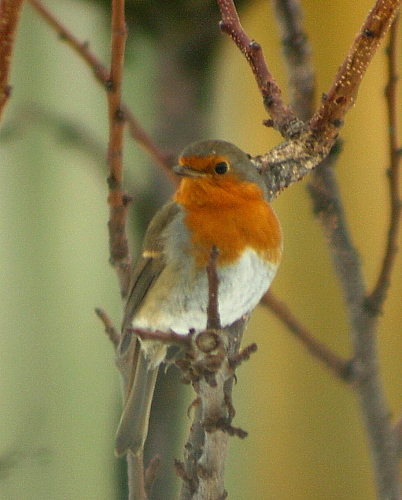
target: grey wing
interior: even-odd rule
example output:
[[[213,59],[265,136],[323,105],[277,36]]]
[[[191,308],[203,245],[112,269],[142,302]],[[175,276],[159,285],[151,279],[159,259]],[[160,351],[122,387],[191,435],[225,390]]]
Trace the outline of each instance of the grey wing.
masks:
[[[126,389],[124,409],[116,437],[116,453],[119,457],[130,449],[135,455],[142,449],[147,435],[150,408],[158,371],[158,367],[150,367],[140,348],[140,342],[134,337],[135,343],[131,342],[133,335],[126,330],[131,327],[132,321],[148,292],[154,284],[165,267],[166,259],[164,252],[164,238],[162,233],[179,209],[178,205],[172,202],[163,207],[152,220],[145,237],[142,254],[137,263],[133,273],[129,295],[126,304],[122,328],[122,340],[120,346],[120,353],[124,354],[127,350],[130,361],[128,373],[126,373]]]
[[[179,210],[179,206],[174,202],[170,202],[159,211],[151,222],[145,235],[142,253],[134,269],[130,287],[130,292],[126,304],[122,327],[122,332],[131,325],[133,319],[144,299],[148,291],[153,285],[163,270],[166,264],[166,258],[164,252],[164,238],[163,234],[165,229],[173,219]]]
[[[124,334],[125,329],[130,328],[133,319],[136,313],[143,301],[147,293],[159,276],[165,266],[165,259],[161,256],[155,257],[141,257],[138,261],[134,270],[132,282],[124,313],[122,328],[122,333]]]

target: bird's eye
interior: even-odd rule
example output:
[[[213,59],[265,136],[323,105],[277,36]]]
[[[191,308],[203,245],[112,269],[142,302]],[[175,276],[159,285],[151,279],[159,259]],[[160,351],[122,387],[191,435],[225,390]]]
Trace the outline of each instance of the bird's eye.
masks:
[[[215,165],[215,169],[214,169],[217,174],[224,174],[228,171],[229,167],[227,163],[225,162],[220,162]]]

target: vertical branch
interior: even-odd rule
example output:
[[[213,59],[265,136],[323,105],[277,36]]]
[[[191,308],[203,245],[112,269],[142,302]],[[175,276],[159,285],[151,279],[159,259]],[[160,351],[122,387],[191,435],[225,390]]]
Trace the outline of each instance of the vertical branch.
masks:
[[[6,104],[6,103],[10,96],[11,90],[9,83],[9,75],[15,38],[23,0],[2,0],[0,6],[0,90],[0,121]]]
[[[112,47],[111,68],[108,83],[108,95],[109,137],[108,154],[109,178],[108,176],[109,190],[108,202],[110,207],[109,228],[110,262],[115,266],[119,280],[121,293],[123,298],[127,295],[129,286],[131,271],[131,261],[125,229],[128,199],[123,193],[123,141],[125,118],[122,108],[122,81],[124,62],[124,53],[126,37],[126,30],[124,10],[124,0],[114,0],[112,4]]]
[[[367,291],[359,257],[350,235],[334,171],[326,165],[319,168],[314,172],[312,181],[309,186],[314,205],[314,209],[320,220],[327,236],[336,274],[342,287],[350,323],[350,333],[352,338],[354,365],[353,370],[358,376],[353,386],[359,403],[362,417],[365,425],[372,461],[378,500],[400,499],[399,466],[397,456],[395,437],[390,420],[390,413],[385,395],[379,366],[377,338],[377,323],[366,303],[366,295]],[[355,44],[363,43],[362,38],[372,37],[371,31],[365,34],[363,29]],[[341,103],[343,81],[339,86],[335,85],[333,91],[339,94]],[[333,103],[327,111],[336,113],[337,105]],[[349,95],[349,106],[355,97]],[[369,16],[371,20],[375,17],[372,10]],[[383,17],[382,24],[389,24]],[[327,159],[326,163],[331,160],[332,154]]]
[[[273,5],[281,34],[281,40],[289,75],[288,85],[290,93],[290,98],[291,106],[297,116],[303,120],[307,120],[311,115],[313,111],[315,88],[315,76],[311,61],[311,49],[303,24],[303,12],[300,4],[298,0],[274,0]]]
[[[207,314],[207,329],[220,329],[221,327],[218,303],[218,295],[219,279],[217,271],[217,260],[219,256],[219,251],[217,247],[213,246],[211,250],[210,260],[207,266],[208,288],[209,295],[208,299]]]
[[[376,283],[366,302],[373,314],[379,314],[389,288],[391,276],[398,250],[397,240],[400,226],[402,205],[400,190],[400,170],[401,154],[398,133],[398,115],[397,111],[398,97],[397,54],[397,37],[399,22],[398,16],[391,27],[389,42],[387,49],[388,71],[388,82],[385,91],[388,115],[388,146],[390,165],[387,172],[388,178],[390,201],[390,210],[388,231],[385,251],[380,272]]]
[[[125,44],[127,35],[125,20],[125,0],[112,0],[112,17],[111,28],[112,32],[111,49],[111,68],[106,87],[107,91],[109,126],[108,162],[109,172],[108,182],[109,186],[108,202],[109,206],[109,234],[110,260],[116,269],[120,285],[121,294],[123,299],[128,295],[132,268],[125,227],[126,223],[128,199],[123,193],[123,149],[125,118],[122,105],[122,86]],[[127,461],[129,500],[141,499],[145,500],[143,460],[142,454],[134,456],[129,452],[126,457]],[[128,365],[133,363],[131,355],[119,366],[122,376],[124,394],[126,390],[127,378],[124,373]],[[132,347],[136,344],[132,342],[131,354],[135,351]]]
[[[384,500],[400,498],[399,471],[395,439],[390,420],[390,415],[379,368],[377,338],[377,324],[373,316],[365,305],[366,288],[358,254],[353,244],[343,211],[334,172],[332,168],[318,168],[315,173],[310,188],[316,213],[320,219],[327,236],[336,273],[342,287],[350,323],[350,333],[352,338],[354,366],[352,368],[355,374],[354,387],[359,404],[362,417],[365,424],[377,490],[378,499]]]
[[[227,494],[224,487],[224,479],[227,450],[230,436],[236,436],[243,439],[248,434],[241,429],[233,427],[231,423],[235,415],[235,410],[232,403],[232,392],[235,370],[241,362],[248,359],[251,353],[256,351],[255,343],[239,352],[243,333],[248,318],[242,318],[225,330],[201,332],[196,338],[196,343],[195,355],[189,363],[192,382],[197,398],[193,404],[195,412],[188,440],[184,448],[184,462],[175,461],[176,474],[183,480],[179,500],[198,500],[226,498]]]

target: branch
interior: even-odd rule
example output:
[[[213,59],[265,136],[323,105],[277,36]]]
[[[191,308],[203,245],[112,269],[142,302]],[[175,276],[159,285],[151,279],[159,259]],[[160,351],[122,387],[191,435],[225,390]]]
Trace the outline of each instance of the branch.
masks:
[[[157,330],[155,331],[139,329],[140,328],[126,328],[125,332],[129,334],[129,335],[134,334],[143,341],[148,341],[159,342],[163,344],[170,345],[176,345],[181,347],[185,349],[191,349],[192,335],[191,333],[186,335],[178,334],[172,331],[165,332]]]
[[[217,270],[217,263],[219,255],[219,251],[217,247],[213,246],[211,250],[210,260],[207,266],[208,288],[209,292],[207,312],[207,329],[220,329],[221,326],[218,303],[218,294],[219,280]]]
[[[223,30],[230,35],[249,63],[258,83],[266,108],[272,119],[272,125],[279,130],[286,140],[266,154],[254,158],[255,165],[261,171],[267,186],[270,200],[274,199],[281,190],[304,177],[328,155],[335,142],[347,112],[354,103],[362,78],[382,39],[389,28],[402,0],[378,0],[375,6],[368,16],[336,76],[334,83],[325,97],[320,107],[309,122],[305,124],[294,116],[292,111],[283,103],[278,85],[266,66],[261,47],[245,34],[241,26],[232,0],[217,0],[223,18],[222,22]]]
[[[6,105],[11,93],[11,87],[9,84],[9,75],[14,45],[15,38],[23,0],[2,0],[0,6],[0,92],[0,122]]]
[[[312,129],[318,133],[324,143],[328,141],[329,147],[331,147],[347,112],[355,102],[360,84],[370,63],[378,48],[380,43],[390,27],[402,0],[378,0],[371,11],[357,36],[337,74],[334,82],[324,99],[320,107],[311,120],[310,125]]]
[[[124,59],[124,52],[126,37],[126,30],[124,12],[124,0],[114,0],[112,4],[112,25],[111,68],[107,83],[107,91],[109,126],[109,139],[107,161],[109,169],[109,175],[108,179],[109,191],[108,202],[110,211],[109,216],[109,230],[110,262],[116,269],[120,285],[121,294],[124,299],[127,295],[131,277],[132,266],[131,257],[129,253],[127,237],[125,231],[127,212],[127,200],[123,192],[123,145],[125,118],[121,108],[122,82]]]
[[[113,325],[110,319],[104,310],[96,307],[95,312],[102,322],[105,328],[105,332],[109,339],[112,343],[115,348],[116,350],[121,340],[121,339],[120,335],[116,329]]]
[[[176,361],[180,369],[184,372],[186,380],[191,381],[197,396],[193,404],[195,411],[188,439],[184,449],[184,461],[175,463],[176,474],[182,479],[182,486],[180,496],[180,500],[203,500],[207,498],[226,498],[227,493],[224,488],[224,477],[227,449],[230,435],[242,438],[248,436],[244,430],[232,426],[232,422],[235,412],[232,402],[232,391],[235,369],[243,361],[247,360],[256,349],[255,344],[239,352],[239,348],[246,320],[242,318],[224,331],[209,330],[196,335],[191,357]]]
[[[394,427],[395,439],[397,443],[397,455],[399,460],[402,459],[402,417],[400,417],[396,423]]]
[[[132,272],[132,263],[126,233],[127,199],[123,192],[123,147],[125,118],[122,109],[122,86],[125,44],[127,35],[125,20],[125,0],[113,0],[112,4],[111,41],[111,67],[107,85],[107,92],[109,127],[109,137],[107,161],[109,169],[108,183],[109,187],[108,203],[109,207],[109,234],[110,262],[115,268],[119,279],[121,296],[124,300],[128,294]],[[144,469],[142,453],[135,455],[128,453],[126,457],[128,478],[129,500],[140,499],[146,499],[144,487]],[[120,358],[118,362],[123,382],[124,393],[126,393],[127,383],[127,365],[133,363],[132,355],[127,355],[126,360],[130,363],[125,363]],[[133,353],[130,348],[127,354]],[[137,343],[131,341],[132,345]]]
[[[46,7],[38,0],[27,0],[31,5],[50,27],[58,34],[59,38],[74,50],[87,65],[91,68],[96,79],[107,91],[109,89],[110,81],[110,75],[107,69],[90,49],[88,41],[81,41]],[[141,126],[128,106],[122,101],[120,108],[128,127],[129,132],[131,136],[156,162],[170,173],[173,162],[171,155],[167,155],[161,151],[150,137]]]
[[[339,378],[348,382],[352,383],[355,375],[353,362],[344,359],[336,354],[325,345],[314,338],[307,328],[303,326],[300,322],[292,313],[288,306],[277,298],[270,290],[264,296],[261,303],[267,306],[308,350],[311,354],[319,360]]]
[[[353,347],[354,371],[354,382],[353,387],[356,393],[366,430],[373,463],[373,469],[379,499],[399,498],[399,473],[395,441],[389,417],[390,413],[385,396],[379,370],[376,325],[375,319],[365,306],[366,288],[358,254],[351,240],[349,231],[343,211],[333,169],[329,168],[319,168],[314,174],[313,181],[309,186],[313,199],[315,211],[322,223],[329,245],[336,273],[343,290],[347,312],[349,317],[350,331]]]
[[[388,290],[390,286],[391,276],[394,266],[398,250],[397,240],[400,226],[402,204],[400,190],[400,173],[401,151],[398,136],[398,119],[397,106],[398,102],[397,49],[397,37],[399,22],[398,17],[393,24],[390,31],[389,45],[387,49],[388,67],[388,82],[385,91],[388,115],[388,146],[390,162],[390,166],[387,172],[388,176],[390,203],[390,211],[388,232],[386,246],[380,272],[374,288],[367,298],[366,304],[374,315],[380,314]]]
[[[344,213],[340,195],[335,177],[335,172],[330,168],[318,168],[309,187],[314,203],[314,209],[321,221],[328,240],[336,273],[343,290],[350,326],[350,330],[353,346],[353,354],[356,378],[353,386],[355,390],[366,429],[372,459],[378,499],[400,498],[399,470],[394,433],[389,418],[390,413],[385,396],[378,363],[377,331],[375,318],[366,306],[366,289],[359,257],[352,241]],[[366,33],[358,35],[358,40],[365,37],[371,38],[371,30]],[[369,22],[373,21],[373,10],[369,16]],[[359,58],[357,54],[353,66],[355,67]],[[334,90],[341,94],[342,86]],[[370,23],[365,23],[365,29],[369,29]],[[330,154],[326,163],[334,157]]]
[[[299,118],[306,120],[311,117],[313,111],[315,88],[315,75],[312,67],[311,54],[311,48],[308,42],[308,38],[303,26],[303,14],[301,6],[297,0],[274,0],[273,5],[279,27],[281,34],[281,41],[289,75],[288,85],[290,96],[291,107]]]
[[[250,38],[244,30],[241,24],[233,0],[217,0],[222,18],[220,25],[222,31],[230,36],[247,60],[252,70],[255,77],[261,94],[263,98],[264,105],[273,120],[269,124],[275,128],[286,138],[293,136],[300,128],[300,122],[289,107],[283,101],[281,95],[281,91],[275,79],[269,70],[260,44]]]
[[[362,414],[366,427],[373,460],[377,492],[380,499],[400,498],[399,469],[397,457],[398,449],[395,433],[390,424],[389,414],[378,367],[376,337],[376,324],[365,303],[365,286],[358,256],[350,238],[333,170],[329,168],[336,154],[328,155],[334,145],[345,115],[355,101],[358,89],[368,65],[385,33],[389,28],[401,1],[379,0],[369,15],[338,73],[334,83],[317,112],[301,131],[265,155],[254,159],[256,166],[260,168],[268,187],[271,200],[280,190],[304,176],[326,158],[326,168],[318,169],[310,189],[314,199],[315,211],[321,219],[328,238],[336,271],[344,291],[350,320],[354,351],[353,376]],[[282,0],[286,7],[295,2]]]

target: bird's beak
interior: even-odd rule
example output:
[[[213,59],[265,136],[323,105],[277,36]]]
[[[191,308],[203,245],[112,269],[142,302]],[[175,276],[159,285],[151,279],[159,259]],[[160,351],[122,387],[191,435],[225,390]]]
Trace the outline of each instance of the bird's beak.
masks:
[[[206,175],[205,172],[194,169],[187,165],[177,165],[173,167],[173,169],[174,173],[180,176],[193,177],[203,177]]]

